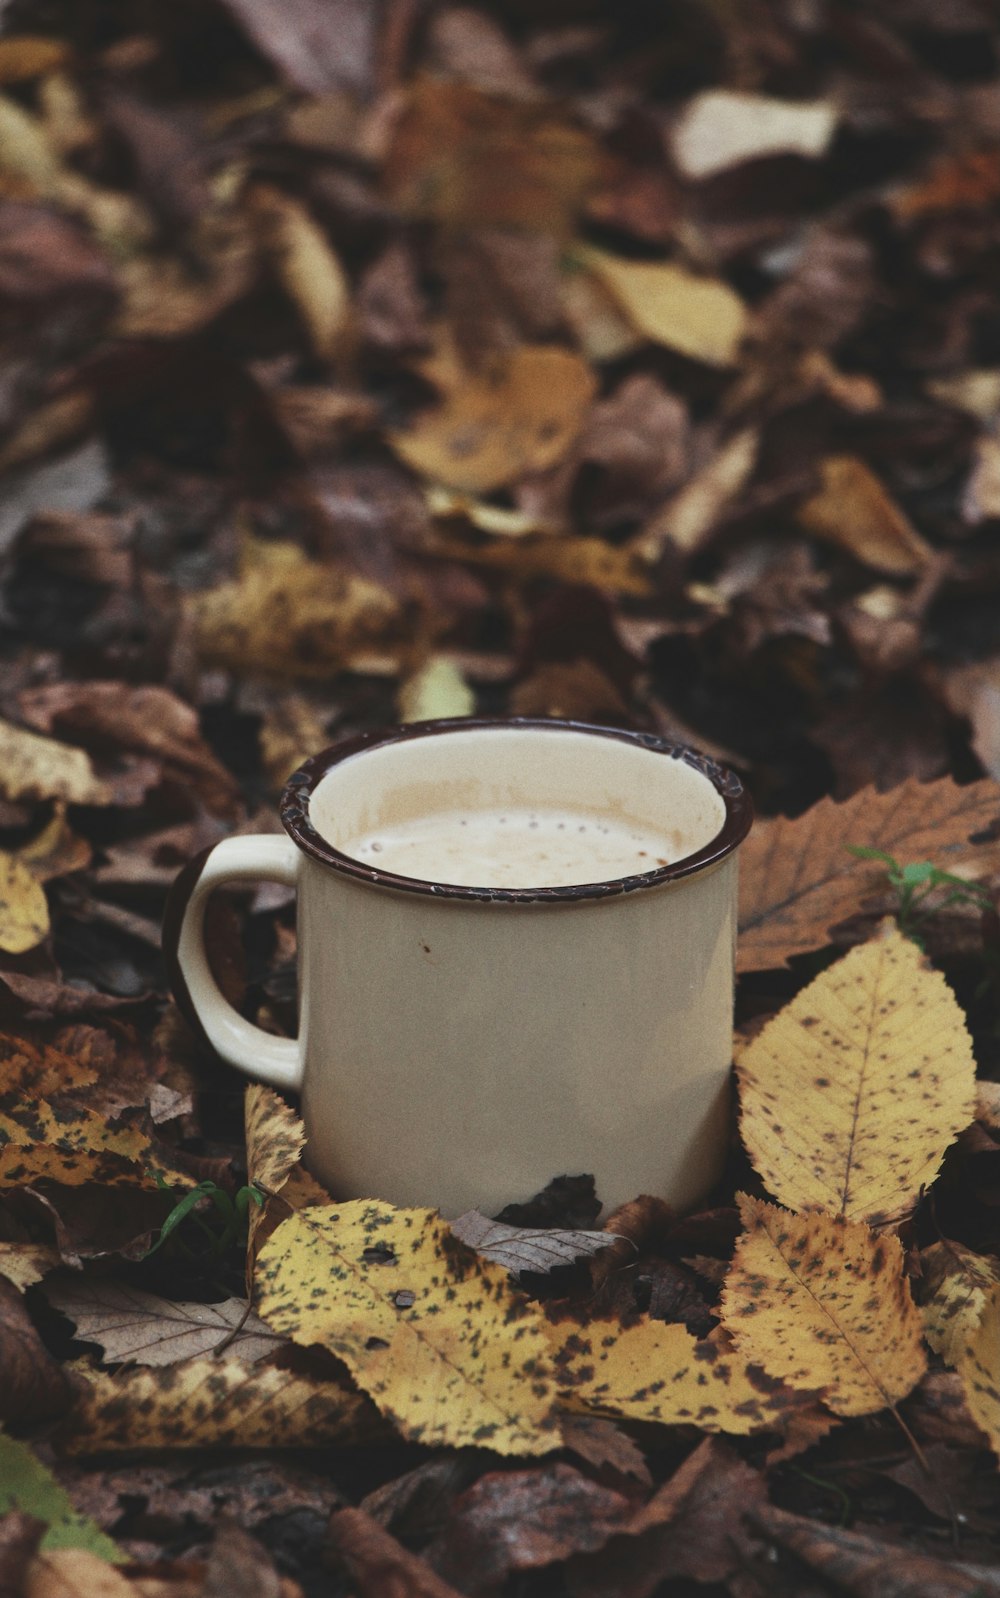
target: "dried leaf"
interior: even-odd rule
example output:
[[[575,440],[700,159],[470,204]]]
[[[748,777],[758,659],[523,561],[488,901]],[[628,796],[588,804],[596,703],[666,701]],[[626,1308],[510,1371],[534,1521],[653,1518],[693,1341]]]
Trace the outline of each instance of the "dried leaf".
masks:
[[[297,306],[309,334],[315,355],[328,360],[335,354],[346,327],[350,311],[350,287],[339,259],[321,228],[301,203],[274,187],[258,184],[250,191],[249,203],[261,229],[266,249],[287,292]]]
[[[713,366],[733,365],[747,327],[747,314],[741,299],[722,281],[696,275],[673,263],[654,263],[631,261],[588,248],[582,255],[583,264],[612,293],[636,329],[646,337],[691,358]]]
[[[1000,437],[985,433],[976,441],[974,466],[963,495],[962,508],[964,520],[973,525],[1000,517]]]
[[[59,39],[38,35],[23,34],[0,39],[0,85],[21,82],[53,72],[66,65],[70,54],[68,45]]]
[[[37,946],[49,933],[49,911],[45,893],[39,881],[24,862],[17,857],[0,850],[0,949],[7,953],[20,954]]]
[[[947,984],[910,940],[891,931],[853,950],[802,990],[743,1050],[737,1066],[741,1092],[741,1134],[753,1164],[773,1197],[792,1210],[817,1210],[875,1223],[907,1213],[936,1175],[946,1148],[974,1116],[975,1061],[964,1015]]]
[[[757,1356],[745,1357],[725,1334],[717,1331],[700,1341],[681,1324],[648,1319],[623,1329],[617,1321],[593,1321],[584,1325],[562,1323],[550,1329],[558,1380],[571,1407],[664,1425],[694,1425],[707,1432],[746,1435],[763,1430],[782,1431],[790,1415],[803,1405],[803,1396],[766,1373]]]
[[[206,661],[240,672],[263,672],[279,677],[328,677],[360,651],[383,642],[398,621],[399,603],[384,587],[341,567],[311,561],[296,544],[275,542],[246,545],[240,578],[194,597],[191,603],[199,651]]]
[[[103,1560],[121,1559],[119,1548],[90,1520],[76,1511],[69,1496],[27,1444],[0,1433],[0,1515],[16,1510],[30,1515],[43,1522],[47,1528],[42,1543],[43,1550],[84,1549]]]
[[[479,1254],[516,1275],[524,1271],[543,1274],[593,1255],[619,1241],[617,1234],[605,1231],[569,1230],[515,1227],[489,1218],[477,1211],[471,1210],[448,1223],[452,1233]]]
[[[268,1448],[347,1446],[371,1440],[380,1434],[379,1418],[364,1396],[330,1381],[303,1376],[271,1366],[252,1368],[237,1360],[202,1356],[173,1367],[124,1369],[112,1374],[81,1363],[68,1366],[80,1391],[75,1408],[59,1435],[59,1446],[71,1454],[97,1454],[137,1449]]]
[[[215,1352],[225,1341],[227,1355],[248,1365],[275,1353],[285,1340],[272,1333],[241,1299],[232,1297],[220,1303],[172,1302],[103,1276],[90,1279],[64,1274],[46,1285],[45,1297],[75,1324],[77,1340],[100,1345],[107,1363],[133,1363],[146,1366],[165,1366]]]
[[[862,563],[876,570],[895,575],[908,575],[923,570],[935,553],[888,494],[881,482],[864,462],[854,456],[830,456],[821,463],[821,486],[818,492],[800,505],[797,519],[806,531],[837,544]]]
[[[946,778],[925,785],[912,780],[885,794],[868,787],[841,804],[825,798],[796,820],[781,818],[759,822],[742,848],[739,969],[745,971],[778,968],[790,957],[823,946],[830,928],[854,913],[872,882],[871,865],[849,855],[848,845],[880,848],[903,862],[930,858],[947,871],[966,864],[974,871],[978,852],[972,840],[1000,819],[1000,785],[985,779],[962,788]]]
[[[416,672],[401,683],[397,695],[400,718],[403,722],[467,716],[475,711],[475,695],[466,682],[460,670],[446,655],[433,655]]]
[[[635,538],[634,546],[650,564],[659,559],[669,542],[686,552],[697,549],[717,523],[725,508],[746,485],[755,467],[760,435],[756,428],[748,428],[734,435],[674,498],[668,501]]]
[[[921,1252],[922,1275],[920,1293],[925,1335],[929,1344],[950,1366],[957,1366],[969,1341],[978,1330],[993,1289],[1000,1280],[1000,1259],[977,1254],[960,1244],[942,1239]]]
[[[289,693],[282,696],[265,710],[260,727],[259,740],[261,757],[273,792],[280,793],[289,776],[309,757],[327,746],[326,717],[300,693]]]
[[[516,540],[479,545],[465,544],[456,539],[438,539],[436,546],[440,553],[472,565],[498,570],[523,583],[542,577],[578,584],[583,583],[608,593],[645,597],[651,592],[650,580],[639,557],[627,546],[618,546],[597,538],[579,537],[527,536]]]
[[[986,1299],[978,1325],[968,1338],[956,1363],[969,1413],[975,1423],[985,1434],[994,1453],[1000,1458],[1000,1284],[993,1287]]]
[[[84,751],[42,736],[8,722],[0,721],[0,791],[10,800],[60,799],[70,803],[90,805],[105,805],[111,802],[112,795],[108,787],[96,778],[89,757]]]
[[[307,94],[321,94],[340,85],[368,92],[374,63],[378,18],[366,0],[283,0],[278,14],[266,0],[225,0],[225,5],[267,59],[273,62],[288,83]]]
[[[926,1368],[921,1319],[903,1274],[903,1253],[897,1237],[877,1237],[863,1224],[818,1215],[796,1216],[743,1194],[739,1206],[746,1230],[739,1242],[723,1294],[722,1318],[744,1358],[756,1360],[772,1375],[802,1389],[820,1390],[825,1403],[839,1415],[865,1415],[893,1406],[915,1386]]]
[[[686,178],[702,180],[746,161],[769,156],[795,154],[816,159],[826,153],[837,122],[837,109],[827,101],[799,102],[721,89],[704,91],[687,104],[671,133],[670,144],[676,165]]]
[[[632,1437],[608,1419],[592,1415],[566,1413],[560,1416],[560,1426],[564,1447],[598,1469],[609,1468],[622,1476],[631,1476],[647,1487],[652,1485],[652,1479],[644,1453]]]
[[[139,1589],[111,1564],[88,1549],[57,1549],[36,1556],[27,1574],[22,1598],[139,1598]]]
[[[38,1282],[49,1272],[57,1268],[61,1262],[58,1251],[46,1244],[26,1242],[1,1242],[0,1247],[0,1276],[12,1283],[20,1291]]]
[[[581,358],[559,347],[523,345],[509,355],[498,356],[484,371],[442,370],[444,394],[440,407],[424,412],[410,428],[391,435],[394,447],[405,462],[426,477],[463,492],[489,493],[532,471],[547,469],[564,456],[581,430],[595,390],[595,379]]]
[[[547,1347],[540,1312],[513,1292],[503,1269],[482,1261],[454,1239],[436,1211],[395,1209],[384,1203],[364,1200],[306,1211],[283,1222],[258,1258],[259,1307],[264,1320],[301,1343],[321,1343],[345,1362],[358,1383],[410,1440],[429,1445],[487,1445],[498,1453],[541,1454],[560,1446],[550,1418],[555,1391],[547,1364]]]
[[[330,1519],[329,1536],[334,1551],[349,1571],[353,1591],[360,1598],[388,1598],[389,1594],[403,1598],[461,1598],[460,1594],[433,1571],[422,1559],[407,1549],[365,1511],[357,1508],[336,1510]]]
[[[255,1082],[246,1088],[244,1107],[248,1184],[262,1191],[268,1199],[263,1208],[252,1201],[248,1211],[247,1280],[249,1297],[252,1286],[253,1264],[265,1239],[271,1235],[284,1213],[283,1205],[270,1205],[270,1199],[281,1193],[298,1164],[306,1141],[304,1125],[276,1091]]]

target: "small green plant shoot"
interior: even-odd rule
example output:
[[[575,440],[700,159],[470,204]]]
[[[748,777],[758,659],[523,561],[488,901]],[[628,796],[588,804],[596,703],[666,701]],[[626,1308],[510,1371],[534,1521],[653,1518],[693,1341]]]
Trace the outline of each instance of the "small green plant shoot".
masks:
[[[253,1184],[243,1186],[232,1196],[212,1180],[205,1180],[185,1194],[167,1215],[160,1229],[158,1238],[143,1257],[147,1258],[157,1251],[188,1217],[207,1236],[213,1256],[219,1258],[234,1244],[245,1245],[248,1226],[247,1218],[250,1204],[264,1205],[264,1194]],[[201,1201],[209,1199],[219,1217],[215,1227],[198,1212]],[[157,1186],[167,1191],[167,1184],[157,1175]]]
[[[929,917],[957,903],[965,904],[981,910],[993,908],[990,896],[981,886],[942,870],[928,860],[903,864],[890,854],[876,848],[847,845],[848,851],[857,858],[879,861],[885,865],[889,884],[898,896],[897,919],[900,932],[923,948],[921,930]]]

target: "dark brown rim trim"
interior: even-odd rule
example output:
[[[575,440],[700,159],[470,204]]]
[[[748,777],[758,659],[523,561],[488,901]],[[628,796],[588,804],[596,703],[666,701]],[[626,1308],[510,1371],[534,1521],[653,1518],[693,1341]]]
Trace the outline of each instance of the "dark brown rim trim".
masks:
[[[370,732],[341,742],[308,759],[288,780],[280,801],[281,820],[290,837],[309,857],[359,882],[439,899],[511,904],[564,904],[603,899],[680,880],[718,863],[734,851],[747,835],[753,820],[753,804],[738,777],[697,751],[654,735],[565,720],[534,718],[457,718],[419,722]],[[546,888],[494,888],[441,884],[373,869],[336,849],[313,828],[308,811],[311,795],[322,778],[338,763],[377,747],[445,733],[506,729],[580,732],[605,737],[685,761],[709,779],[725,803],[725,820],[718,834],[705,847],[680,860],[648,872],[598,883]]]

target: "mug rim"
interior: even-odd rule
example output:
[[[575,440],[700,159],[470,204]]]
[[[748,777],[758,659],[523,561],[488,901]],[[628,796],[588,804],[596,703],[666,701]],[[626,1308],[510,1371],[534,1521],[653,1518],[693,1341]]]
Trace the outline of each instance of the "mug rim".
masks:
[[[287,780],[280,799],[280,819],[291,840],[310,858],[360,883],[440,900],[513,904],[565,904],[602,899],[665,886],[715,866],[737,849],[751,828],[754,814],[751,797],[737,775],[696,749],[655,734],[565,719],[529,717],[460,717],[419,721],[372,730],[337,742],[307,759]],[[339,763],[372,749],[437,735],[477,730],[502,731],[535,729],[605,737],[686,762],[708,780],[722,799],[726,812],[722,826],[708,844],[674,862],[645,872],[599,882],[546,887],[487,887],[440,883],[371,867],[336,848],[312,824],[308,803],[321,780]]]

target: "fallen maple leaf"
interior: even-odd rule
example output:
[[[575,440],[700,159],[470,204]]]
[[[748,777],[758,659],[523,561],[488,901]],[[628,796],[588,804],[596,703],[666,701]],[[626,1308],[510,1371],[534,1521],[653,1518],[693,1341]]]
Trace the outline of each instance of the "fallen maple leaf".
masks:
[[[541,1454],[561,1446],[550,1415],[556,1394],[547,1358],[547,1343],[540,1311],[512,1291],[506,1273],[458,1243],[436,1211],[394,1208],[380,1201],[362,1200],[306,1210],[285,1220],[259,1255],[257,1269],[260,1314],[269,1324],[302,1344],[320,1343],[344,1361],[357,1382],[410,1440],[428,1445],[488,1446],[499,1453]]]
[[[298,1375],[273,1366],[249,1367],[240,1360],[201,1356],[177,1365],[106,1372],[81,1362],[66,1366],[77,1388],[77,1402],[59,1434],[59,1446],[72,1454],[96,1454],[136,1449],[209,1448],[271,1448],[354,1444],[375,1439],[382,1430],[380,1418],[364,1396],[333,1381]]]
[[[737,947],[738,967],[742,972],[780,967],[791,957],[823,946],[831,927],[853,914],[874,882],[871,865],[849,855],[848,846],[876,847],[905,862],[930,858],[949,871],[959,863],[975,867],[977,852],[973,839],[1000,819],[1000,785],[987,779],[959,788],[949,777],[931,783],[907,782],[885,794],[868,787],[840,804],[825,798],[797,819],[778,818],[757,823],[741,850],[740,936]]]
[[[851,951],[802,990],[743,1050],[737,1064],[741,1101],[741,1135],[752,1162],[771,1194],[790,1210],[814,1210],[874,1223],[905,1214],[936,1175],[947,1146],[974,1117],[975,1063],[963,1013],[946,982],[911,941],[895,930]]]
[[[1000,1280],[1000,1259],[979,1255],[960,1244],[943,1239],[922,1251],[921,1304],[926,1340],[948,1365],[957,1366],[971,1336],[977,1331],[993,1289]]]
[[[83,1278],[65,1273],[45,1286],[45,1298],[76,1325],[76,1339],[101,1345],[106,1363],[133,1363],[146,1366],[175,1365],[184,1360],[218,1351],[224,1343],[228,1355],[248,1365],[274,1353],[285,1342],[252,1313],[241,1299],[231,1297],[220,1303],[172,1302],[108,1278]]]
[[[765,1372],[756,1355],[746,1358],[725,1333],[717,1331],[700,1341],[681,1324],[648,1319],[623,1329],[617,1321],[595,1321],[582,1325],[561,1323],[550,1329],[555,1367],[564,1398],[571,1407],[665,1425],[695,1425],[707,1432],[746,1435],[763,1430],[782,1431],[788,1417],[807,1403],[800,1391],[794,1391]]]
[[[739,1241],[723,1293],[721,1316],[742,1354],[794,1387],[820,1392],[824,1401],[837,1415],[864,1415],[893,1406],[915,1386],[926,1368],[920,1315],[904,1278],[902,1247],[895,1236],[878,1237],[865,1225],[819,1215],[798,1216],[740,1194],[740,1209],[746,1230]]]
[[[969,1337],[956,1365],[964,1392],[967,1408],[975,1424],[984,1432],[995,1455],[1000,1456],[1000,1283],[990,1292],[984,1304],[979,1324]]]
[[[618,1242],[617,1233],[597,1231],[514,1227],[489,1218],[477,1211],[471,1210],[448,1223],[453,1234],[479,1254],[516,1275],[525,1271],[542,1274],[592,1255]]]
[[[872,569],[895,575],[906,575],[920,571],[935,554],[887,492],[881,482],[864,462],[854,456],[831,456],[821,463],[821,486],[818,492],[803,502],[797,511],[800,524],[810,533],[835,543]]]
[[[423,412],[410,427],[391,436],[396,451],[409,466],[434,482],[473,494],[493,492],[529,472],[547,469],[565,455],[581,430],[597,385],[591,371],[578,355],[558,347],[526,345],[496,358],[481,371],[469,372],[449,362],[437,362],[432,369],[444,389],[442,404]]]
[[[610,291],[636,329],[647,337],[693,359],[715,366],[729,366],[734,362],[747,328],[747,313],[742,301],[728,285],[717,279],[698,276],[673,263],[652,263],[628,260],[589,248],[581,252],[581,262]]]

